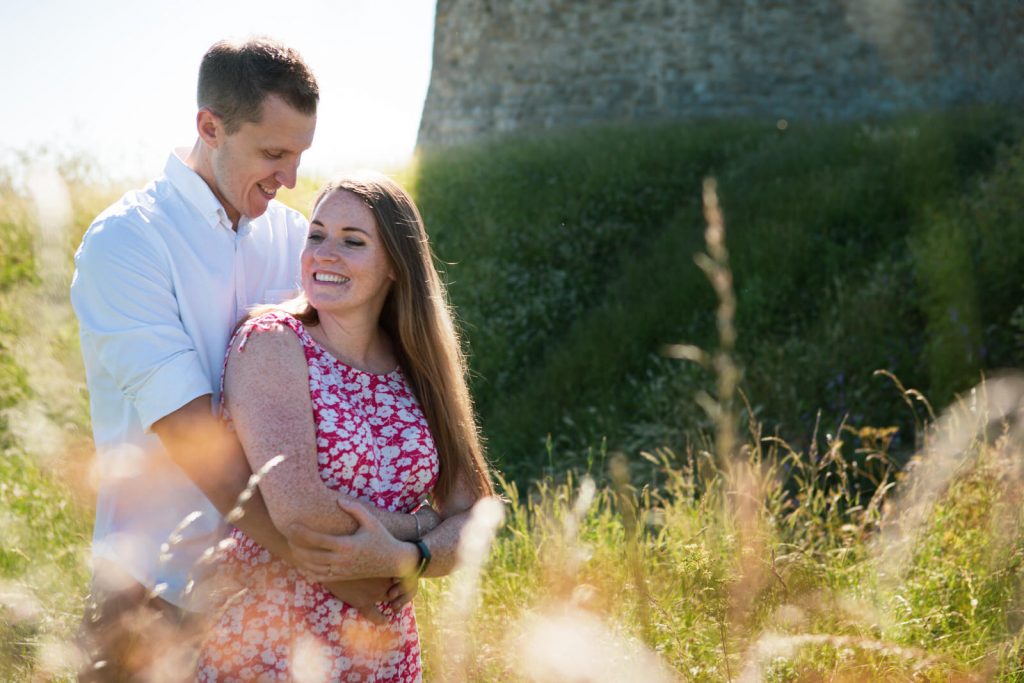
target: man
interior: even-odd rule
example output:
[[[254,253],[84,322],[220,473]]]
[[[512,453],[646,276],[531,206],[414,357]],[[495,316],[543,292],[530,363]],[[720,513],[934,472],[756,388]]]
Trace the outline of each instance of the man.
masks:
[[[313,141],[319,92],[313,73],[294,50],[267,39],[216,43],[203,58],[199,73],[197,126],[198,138],[191,150],[177,150],[169,157],[163,176],[106,209],[89,228],[78,251],[70,298],[79,321],[100,475],[93,545],[93,596],[82,627],[91,660],[82,679],[119,680],[161,667],[180,667],[179,652],[158,642],[159,635],[191,622],[196,605],[194,583],[204,567],[196,561],[226,534],[222,515],[233,508],[251,473],[239,444],[216,416],[223,359],[233,326],[255,304],[279,302],[296,294],[300,254],[307,231],[304,217],[273,200],[280,187],[294,188],[300,157]],[[294,562],[291,545],[272,525],[257,490],[236,525],[271,552]],[[380,581],[331,584],[336,594],[371,615],[384,592]]]

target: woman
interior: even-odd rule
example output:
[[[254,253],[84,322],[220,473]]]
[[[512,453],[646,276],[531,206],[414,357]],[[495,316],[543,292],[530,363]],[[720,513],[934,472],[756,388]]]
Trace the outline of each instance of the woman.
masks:
[[[235,334],[228,353],[224,378],[224,405],[255,472],[283,454],[259,485],[275,525],[282,530],[297,522],[324,534],[347,535],[344,567],[324,565],[311,576],[274,557],[236,530],[229,560],[248,590],[230,602],[204,645],[199,668],[199,680],[300,680],[419,681],[419,647],[411,599],[417,577],[442,575],[453,570],[459,536],[474,502],[492,492],[465,380],[465,363],[419,213],[409,196],[393,181],[375,173],[328,184],[317,196],[301,263],[303,295],[287,304],[254,312]],[[381,577],[392,587],[378,604],[382,617],[378,626],[323,587],[332,581]],[[431,495],[440,520],[417,509]]]

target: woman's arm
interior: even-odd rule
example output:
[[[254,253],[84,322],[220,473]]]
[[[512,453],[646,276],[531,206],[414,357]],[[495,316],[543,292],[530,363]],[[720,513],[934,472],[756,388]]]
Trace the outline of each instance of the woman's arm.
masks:
[[[310,532],[305,540],[309,545],[321,548],[320,555],[313,553],[306,559],[313,565],[330,566],[326,559],[330,555],[367,557],[368,563],[361,571],[369,571],[372,566],[393,566],[397,570],[392,576],[401,579],[415,574],[420,562],[420,550],[414,543],[399,541],[390,535],[365,502],[346,496],[338,496],[337,504],[359,523],[359,529],[351,535],[336,537]],[[469,521],[472,507],[478,499],[464,478],[459,476],[452,496],[438,509],[442,522],[422,538],[431,554],[431,560],[423,576],[434,577],[447,575],[457,568],[458,548],[464,528]],[[331,581],[337,576],[329,569],[314,575],[322,581]],[[346,566],[343,571],[359,575],[359,570]]]
[[[279,454],[286,457],[263,477],[259,487],[274,525],[292,539],[302,539],[294,530],[305,528],[328,536],[341,537],[355,532],[360,525],[336,503],[338,493],[328,488],[320,478],[316,456],[316,434],[308,381],[308,367],[300,339],[284,325],[252,333],[243,344],[241,334],[231,348],[225,373],[225,402],[250,465],[255,472]],[[364,558],[350,554],[326,557],[325,565],[333,566],[332,580],[396,575],[398,565],[374,567],[375,573],[366,573],[369,564],[382,560],[378,552]],[[381,514],[384,529],[393,526],[401,537],[415,535],[415,520],[409,515]],[[309,566],[303,562],[301,553],[294,553],[301,568],[313,571],[325,568]],[[348,567],[358,568],[358,576],[346,573]],[[420,523],[431,523],[425,514]]]
[[[451,497],[439,505],[438,512],[442,521],[435,529],[425,535],[422,539],[430,551],[431,559],[423,577],[437,577],[449,574],[457,568],[458,548],[465,526],[469,522],[473,505],[479,500],[479,496],[472,490],[464,476],[458,476]]]

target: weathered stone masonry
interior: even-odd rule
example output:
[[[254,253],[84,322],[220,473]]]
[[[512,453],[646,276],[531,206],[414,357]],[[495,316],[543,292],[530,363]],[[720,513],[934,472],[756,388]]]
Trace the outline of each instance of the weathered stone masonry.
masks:
[[[795,120],[847,118],[973,103],[1024,104],[1024,0],[495,0],[437,0],[433,71],[419,131],[420,145],[453,144],[507,131],[527,131],[608,121],[647,121],[728,116],[747,116]]]

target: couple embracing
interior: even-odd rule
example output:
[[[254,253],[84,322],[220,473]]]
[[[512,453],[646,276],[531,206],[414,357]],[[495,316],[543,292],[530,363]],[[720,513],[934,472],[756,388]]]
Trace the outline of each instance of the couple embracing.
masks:
[[[370,172],[328,182],[315,200],[309,221],[273,199],[280,187],[294,187],[300,155],[312,145],[319,95],[315,78],[296,51],[268,39],[216,43],[203,57],[199,74],[196,143],[171,155],[161,177],[106,209],[89,228],[78,251],[71,296],[80,327],[100,476],[93,544],[93,585],[80,636],[88,659],[79,680],[294,681],[300,657],[316,663],[302,678],[329,681],[419,681],[422,668],[412,599],[419,579],[453,571],[458,543],[473,504],[493,493],[465,379],[465,361],[419,212],[408,194],[388,177]],[[253,472],[262,473],[257,487],[235,508]],[[193,637],[199,650],[179,645]],[[208,597],[231,594],[226,604]]]

